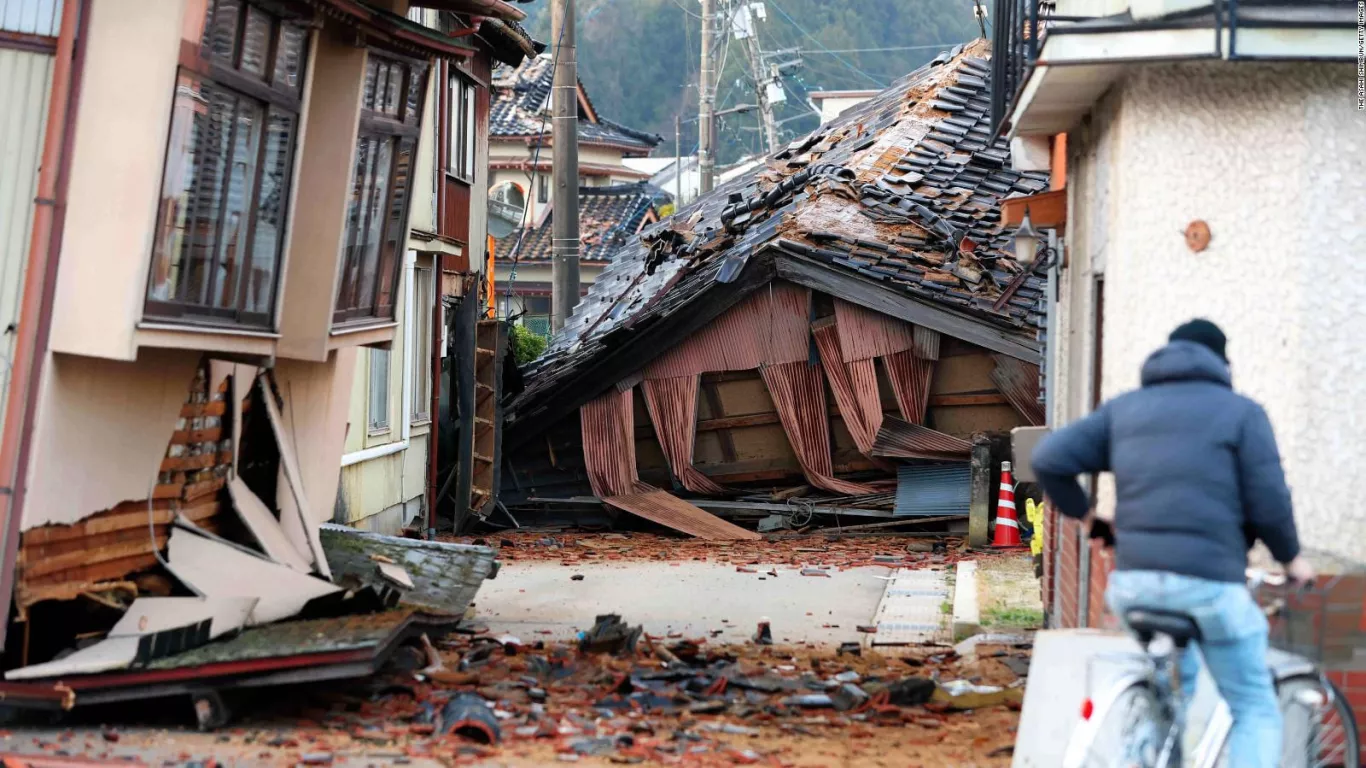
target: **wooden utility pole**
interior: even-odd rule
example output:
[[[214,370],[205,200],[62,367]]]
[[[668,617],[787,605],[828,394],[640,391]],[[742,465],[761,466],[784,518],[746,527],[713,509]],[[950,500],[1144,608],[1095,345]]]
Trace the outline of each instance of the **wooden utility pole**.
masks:
[[[675,201],[675,213],[683,206],[682,195],[682,173],[683,171],[681,163],[681,116],[676,113],[675,122],[675,142],[676,146],[675,161],[676,190]]]
[[[565,325],[580,297],[578,169],[577,136],[577,79],[574,0],[552,0],[551,10],[554,69],[552,91],[552,141],[553,161],[552,226],[552,330],[557,331]]]
[[[716,76],[714,70],[715,0],[701,0],[701,58],[699,80],[699,166],[701,195],[710,192],[714,186],[714,166],[715,162],[713,145],[714,131],[714,83]]]

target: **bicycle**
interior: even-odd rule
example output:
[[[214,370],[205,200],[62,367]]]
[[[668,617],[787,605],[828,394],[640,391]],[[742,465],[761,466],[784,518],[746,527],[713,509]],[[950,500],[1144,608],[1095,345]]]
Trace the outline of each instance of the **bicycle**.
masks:
[[[1214,768],[1227,764],[1225,749],[1233,718],[1220,698],[1201,729],[1187,733],[1187,707],[1180,685],[1177,661],[1190,642],[1199,640],[1200,629],[1190,616],[1165,611],[1137,609],[1127,612],[1124,622],[1143,650],[1137,653],[1104,654],[1091,661],[1117,660],[1127,666],[1098,698],[1086,697],[1082,709],[1082,721],[1069,741],[1064,768]],[[1249,570],[1249,588],[1261,599],[1272,590],[1271,601],[1262,599],[1264,611],[1274,622],[1267,662],[1274,679],[1284,721],[1282,768],[1361,768],[1359,734],[1349,702],[1320,669],[1327,638],[1328,593],[1341,577],[1331,577],[1321,582],[1320,591],[1275,592],[1286,585],[1284,579],[1261,571]],[[1317,614],[1307,623],[1293,616],[1296,606],[1316,606]],[[1294,636],[1305,628],[1317,632],[1316,643]],[[1190,735],[1199,735],[1188,761],[1184,759]],[[1088,695],[1091,671],[1088,663]]]

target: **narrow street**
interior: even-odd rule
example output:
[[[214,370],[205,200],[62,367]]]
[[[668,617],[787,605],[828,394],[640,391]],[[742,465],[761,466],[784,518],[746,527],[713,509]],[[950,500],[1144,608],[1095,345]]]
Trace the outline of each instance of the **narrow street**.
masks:
[[[2,748],[16,753],[142,760],[148,766],[440,765],[533,766],[552,763],[819,766],[1008,766],[1029,654],[1025,636],[984,635],[981,644],[939,642],[874,649],[870,624],[896,567],[949,573],[960,556],[954,540],[946,551],[906,552],[931,548],[925,538],[803,536],[765,542],[699,542],[659,534],[514,533],[485,541],[498,548],[502,569],[480,592],[462,629],[434,643],[435,658],[414,649],[395,657],[391,670],[363,684],[335,684],[247,698],[233,723],[217,732],[203,733],[169,725],[190,715],[179,701],[137,708],[150,722],[101,727],[92,721],[110,710],[85,712],[70,728],[6,730]],[[490,745],[481,727],[444,733],[445,702],[471,692],[489,703],[498,738]],[[617,612],[628,627],[641,626],[633,654],[621,651],[633,640],[610,632],[581,651],[579,633],[593,633],[596,615]],[[989,555],[975,559],[984,572],[1017,570],[1021,555]],[[754,642],[761,619],[770,623],[773,645]]]

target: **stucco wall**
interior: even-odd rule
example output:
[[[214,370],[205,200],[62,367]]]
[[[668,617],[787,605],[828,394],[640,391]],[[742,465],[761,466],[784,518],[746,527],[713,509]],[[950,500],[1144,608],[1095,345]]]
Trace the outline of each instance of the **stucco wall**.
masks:
[[[1366,316],[1366,123],[1355,109],[1352,67],[1332,64],[1258,64],[1240,63],[1162,65],[1135,69],[1090,116],[1090,137],[1078,142],[1072,157],[1071,232],[1074,255],[1101,256],[1105,277],[1103,393],[1108,397],[1137,386],[1140,364],[1176,324],[1197,316],[1209,317],[1227,331],[1235,388],[1265,404],[1277,432],[1294,495],[1301,534],[1306,544],[1366,559],[1366,511],[1352,501],[1361,450],[1365,446],[1366,346],[1358,325]],[[1074,305],[1066,319],[1071,333],[1069,376],[1075,389],[1078,342],[1089,314]],[[1188,250],[1182,232],[1194,219],[1209,222],[1212,244],[1201,254]],[[1085,276],[1071,269],[1068,278],[1074,296]],[[1075,416],[1076,392],[1067,392]]]

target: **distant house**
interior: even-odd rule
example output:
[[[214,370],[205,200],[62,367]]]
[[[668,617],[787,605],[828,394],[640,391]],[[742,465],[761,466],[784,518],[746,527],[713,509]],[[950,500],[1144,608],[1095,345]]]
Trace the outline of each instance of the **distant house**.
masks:
[[[874,90],[838,90],[836,91],[817,91],[809,93],[809,98],[820,114],[821,124],[827,124],[849,109],[875,96],[879,92]]]
[[[657,206],[667,197],[645,181],[604,187],[579,187],[579,199],[581,280],[585,292],[621,248],[637,240],[641,229],[659,219]],[[512,274],[513,255],[516,254],[516,292],[509,298],[501,287],[497,295],[499,317],[522,314],[521,324],[548,338],[552,273],[551,261],[553,208],[545,207],[542,218],[533,225],[497,241],[496,260],[508,267],[497,275],[502,287]]]
[[[1027,206],[1034,227],[1052,235],[1060,257],[1051,260],[1051,295],[1048,423],[1061,426],[1087,415],[1100,401],[1138,386],[1141,363],[1175,325],[1197,316],[1212,319],[1227,332],[1234,387],[1265,404],[1281,445],[1303,544],[1360,560],[1366,553],[1359,517],[1343,511],[1341,500],[1354,495],[1364,382],[1354,368],[1365,355],[1359,330],[1361,290],[1343,276],[1359,271],[1366,219],[1359,201],[1366,196],[1366,137],[1357,87],[1358,20],[1356,3],[1263,2],[1243,5],[1195,0],[1058,0],[1054,20],[1041,2],[1039,29],[1030,30],[1034,1],[1000,0],[994,14],[996,41],[996,128],[1013,139],[1016,161],[1030,168],[1052,168],[1056,189],[1010,202],[1006,220],[1016,226]],[[1109,556],[1078,541],[1078,525],[1060,520],[1050,531],[1045,603],[1053,626],[1102,626]],[[1102,515],[1113,509],[1113,496],[1102,482],[1098,502]]]
[[[740,537],[753,534],[714,519],[702,508],[737,489],[808,486],[810,499],[864,497],[899,483],[898,462],[909,466],[906,483],[930,483],[945,492],[944,512],[968,515],[969,455],[987,449],[979,470],[993,465],[986,436],[1043,421],[1039,392],[1044,296],[1043,277],[1015,261],[1000,215],[1004,199],[1047,189],[1048,173],[1012,171],[1007,144],[989,134],[986,45],[980,42],[945,54],[853,110],[632,238],[602,273],[542,358],[526,371],[526,390],[509,406],[501,502],[511,507],[558,499],[556,509],[598,514],[592,500],[701,536]],[[985,541],[987,499],[983,496],[974,541]],[[920,503],[908,494],[905,512]]]
[[[551,172],[554,155],[550,114],[553,73],[551,56],[545,53],[515,66],[501,66],[494,69],[489,141],[490,199],[509,216],[521,209],[520,227],[539,228],[545,223],[551,201]],[[581,81],[578,88],[578,138],[579,186],[583,188],[618,187],[648,180],[652,173],[627,166],[625,159],[648,157],[662,138],[611,121],[597,111]],[[497,242],[495,264],[498,295],[504,294],[516,255],[512,249],[518,235],[515,231]],[[544,290],[527,285],[528,317],[549,317],[548,237],[547,233]],[[585,242],[620,226],[620,221],[602,216],[590,222],[585,214],[580,223],[580,236]],[[585,252],[581,282],[586,291],[599,270],[593,266],[603,264],[610,253],[597,248],[591,259]],[[518,288],[521,292],[524,271],[520,265],[517,271]],[[632,193],[614,191],[607,193],[610,198]],[[600,202],[581,200],[581,207]]]

